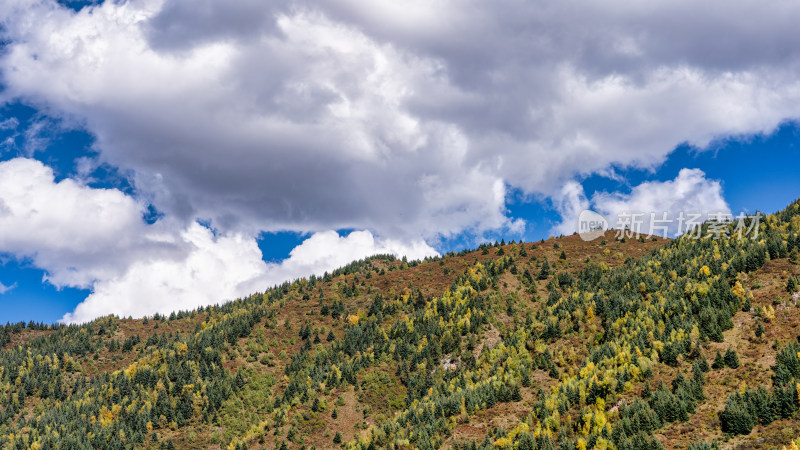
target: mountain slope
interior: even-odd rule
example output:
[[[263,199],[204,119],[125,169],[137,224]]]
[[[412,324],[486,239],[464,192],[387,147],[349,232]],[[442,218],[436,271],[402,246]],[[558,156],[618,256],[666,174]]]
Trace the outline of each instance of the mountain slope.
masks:
[[[228,304],[142,320],[103,318],[79,327],[5,326],[0,332],[0,446],[12,448],[125,448],[129,447],[328,448],[346,445],[352,448],[623,448],[699,448],[715,439],[724,448],[773,448],[799,436],[797,383],[800,378],[797,295],[788,291],[800,271],[796,261],[800,223],[799,201],[782,212],[762,218],[757,239],[615,240],[613,231],[590,243],[575,235],[534,243],[489,246],[411,264],[384,255],[356,262],[329,275],[298,280]],[[727,224],[728,234],[735,234],[736,224]],[[713,363],[718,352],[724,368]],[[716,226],[705,224],[704,235]]]

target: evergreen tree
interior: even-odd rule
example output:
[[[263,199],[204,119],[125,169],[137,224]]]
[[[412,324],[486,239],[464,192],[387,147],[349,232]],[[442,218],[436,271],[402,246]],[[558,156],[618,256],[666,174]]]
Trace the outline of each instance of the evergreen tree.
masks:
[[[720,369],[725,367],[725,361],[723,357],[720,353],[721,352],[716,352],[716,353],[712,366],[713,369]]]
[[[641,397],[646,400],[647,400],[651,397],[652,393],[651,385],[650,384],[649,380],[645,380],[645,382],[643,388],[641,392]]]
[[[519,385],[515,384],[512,388],[511,399],[511,401],[516,402],[518,402],[522,400],[522,398],[521,389]]]
[[[796,277],[789,277],[786,288],[787,292],[792,293],[797,292],[800,286]]]
[[[725,365],[733,369],[738,368],[739,366],[739,362],[738,357],[736,353],[733,349],[729,347],[724,356],[724,361]]]
[[[697,363],[697,367],[703,372],[709,372],[710,368],[710,367],[705,357],[701,357],[698,361]]]
[[[723,431],[728,433],[737,434],[749,434],[755,424],[755,419],[750,411],[749,405],[743,394],[735,393],[729,397],[724,410],[720,415],[720,419]]]
[[[542,264],[541,269],[537,277],[538,280],[545,280],[549,278],[550,274],[550,267],[549,262],[545,259]]]

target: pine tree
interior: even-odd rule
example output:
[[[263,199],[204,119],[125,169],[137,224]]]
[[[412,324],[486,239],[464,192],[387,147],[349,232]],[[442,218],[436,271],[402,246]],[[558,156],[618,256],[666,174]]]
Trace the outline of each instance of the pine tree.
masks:
[[[720,419],[723,431],[734,434],[749,434],[755,424],[755,419],[750,413],[748,403],[742,394],[736,393],[729,397],[724,410],[720,415]]]
[[[705,357],[701,357],[701,358],[698,362],[698,368],[703,372],[707,372],[711,369]]]
[[[237,390],[241,389],[245,386],[246,382],[243,375],[241,370],[238,370],[234,380],[234,385]]]
[[[311,328],[309,324],[305,323],[300,329],[299,333],[299,337],[304,340],[309,338],[309,337],[311,333]]]
[[[537,277],[538,280],[545,280],[549,277],[550,273],[550,266],[546,258],[543,263],[540,271]]]
[[[651,386],[649,380],[646,380],[644,384],[643,388],[641,392],[641,397],[646,400],[650,398],[652,394],[652,391]]]
[[[765,332],[765,329],[763,324],[760,320],[757,324],[755,334],[755,336],[759,338],[762,337]]]
[[[799,287],[798,285],[798,281],[796,277],[789,277],[786,288],[787,292],[792,293],[797,292]]]
[[[673,367],[677,366],[678,362],[677,360],[678,354],[676,350],[674,345],[669,344],[664,346],[663,350],[660,357],[661,357],[662,362],[668,365]]]
[[[511,399],[512,401],[517,402],[521,401],[522,399],[521,389],[519,385],[515,384],[512,388]]]
[[[739,361],[736,352],[729,347],[724,356],[725,365],[733,369],[738,368],[739,366]]]
[[[720,369],[725,367],[725,361],[722,355],[718,352],[717,352],[713,361],[712,366],[713,369]]]
[[[529,284],[535,283],[534,282],[533,277],[529,270],[526,268],[523,273],[523,280]]]
[[[523,431],[516,439],[516,450],[535,450],[539,448],[536,443],[535,438],[529,433]]]

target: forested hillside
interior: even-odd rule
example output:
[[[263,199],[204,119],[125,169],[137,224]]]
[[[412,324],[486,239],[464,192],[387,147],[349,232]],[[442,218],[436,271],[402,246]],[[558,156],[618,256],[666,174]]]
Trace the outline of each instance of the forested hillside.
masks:
[[[700,239],[617,239],[611,230],[603,238],[585,243],[576,235],[532,243],[502,242],[419,262],[381,255],[353,263],[326,276],[297,280],[227,304],[135,320],[108,316],[78,327],[11,323],[0,330],[0,448],[373,448],[540,449],[781,448],[800,436],[800,294],[800,200],[778,213],[760,217],[757,236],[736,234],[754,223],[704,224]]]

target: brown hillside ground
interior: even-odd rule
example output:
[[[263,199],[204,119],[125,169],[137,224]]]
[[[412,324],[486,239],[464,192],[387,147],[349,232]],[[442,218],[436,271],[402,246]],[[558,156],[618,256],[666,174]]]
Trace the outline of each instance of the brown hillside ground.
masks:
[[[272,395],[281,395],[289,380],[283,375],[292,355],[303,345],[298,333],[301,327],[309,325],[314,346],[328,345],[327,336],[339,339],[343,337],[348,316],[366,313],[376,293],[391,299],[395,294],[426,297],[441,295],[469,266],[508,254],[516,254],[516,274],[506,272],[500,277],[492,298],[493,318],[472,350],[476,356],[502,341],[506,329],[513,323],[524,323],[526,315],[539,309],[548,295],[546,281],[538,280],[532,290],[522,285],[520,275],[527,269],[535,278],[546,259],[553,273],[568,272],[575,275],[592,262],[610,268],[647,254],[669,242],[663,238],[616,240],[614,231],[608,231],[603,238],[587,242],[576,235],[549,239],[542,242],[497,246],[410,266],[402,261],[377,259],[347,275],[338,275],[312,289],[292,291],[272,319],[261,320],[250,336],[225,347],[225,367],[243,369]],[[722,435],[718,416],[729,394],[740,388],[741,382],[771,386],[776,341],[782,344],[800,335],[800,309],[785,289],[788,276],[800,276],[800,267],[782,259],[768,262],[762,269],[740,280],[752,297],[752,310],[735,314],[733,329],[724,332],[724,343],[708,343],[703,351],[710,364],[716,352],[724,352],[729,346],[739,353],[740,368],[713,370],[707,374],[706,399],[688,421],[669,424],[655,434],[666,448],[686,448],[690,442],[718,440],[724,449],[779,448],[800,435],[800,422],[784,420],[755,428],[751,434],[730,439]],[[274,423],[254,389],[224,403],[220,420],[213,424],[196,423],[186,428],[158,430],[161,443],[171,439],[177,448],[225,448],[230,440],[254,429],[263,437],[249,443],[249,448],[275,448],[279,439],[288,441],[289,448],[336,448],[332,440],[337,431],[348,442],[403,408],[406,389],[398,378],[396,364],[389,360],[358,374],[358,391],[352,387],[324,390],[316,412],[306,407],[293,408],[283,423]],[[77,361],[83,374],[92,375],[123,369],[143,354],[146,339],[166,333],[190,334],[208,318],[201,312],[177,320],[153,320],[105,318],[107,333],[103,339],[121,344],[129,337],[139,335],[140,343],[127,352],[107,346]],[[546,391],[557,382],[544,370],[536,370],[530,387],[522,388],[522,401],[498,404],[472,416],[459,418],[444,448],[475,439],[479,442],[497,425],[508,429],[530,412],[539,388]],[[601,325],[597,316],[582,323],[578,331],[547,345],[559,372],[574,371],[588,354],[588,347]],[[690,372],[691,363],[682,362],[675,368],[657,363],[652,382],[673,380],[679,371]],[[18,346],[49,331],[25,331],[13,334],[7,347]],[[321,308],[341,301],[346,312],[341,318],[320,314]],[[763,320],[767,334],[756,339],[755,329],[758,320]],[[37,404],[32,400],[23,413],[30,417],[36,413]],[[766,307],[774,308],[774,316],[763,313]],[[147,442],[144,447],[159,448],[159,444]],[[387,327],[397,317],[384,319]],[[286,439],[291,429],[294,437]]]

